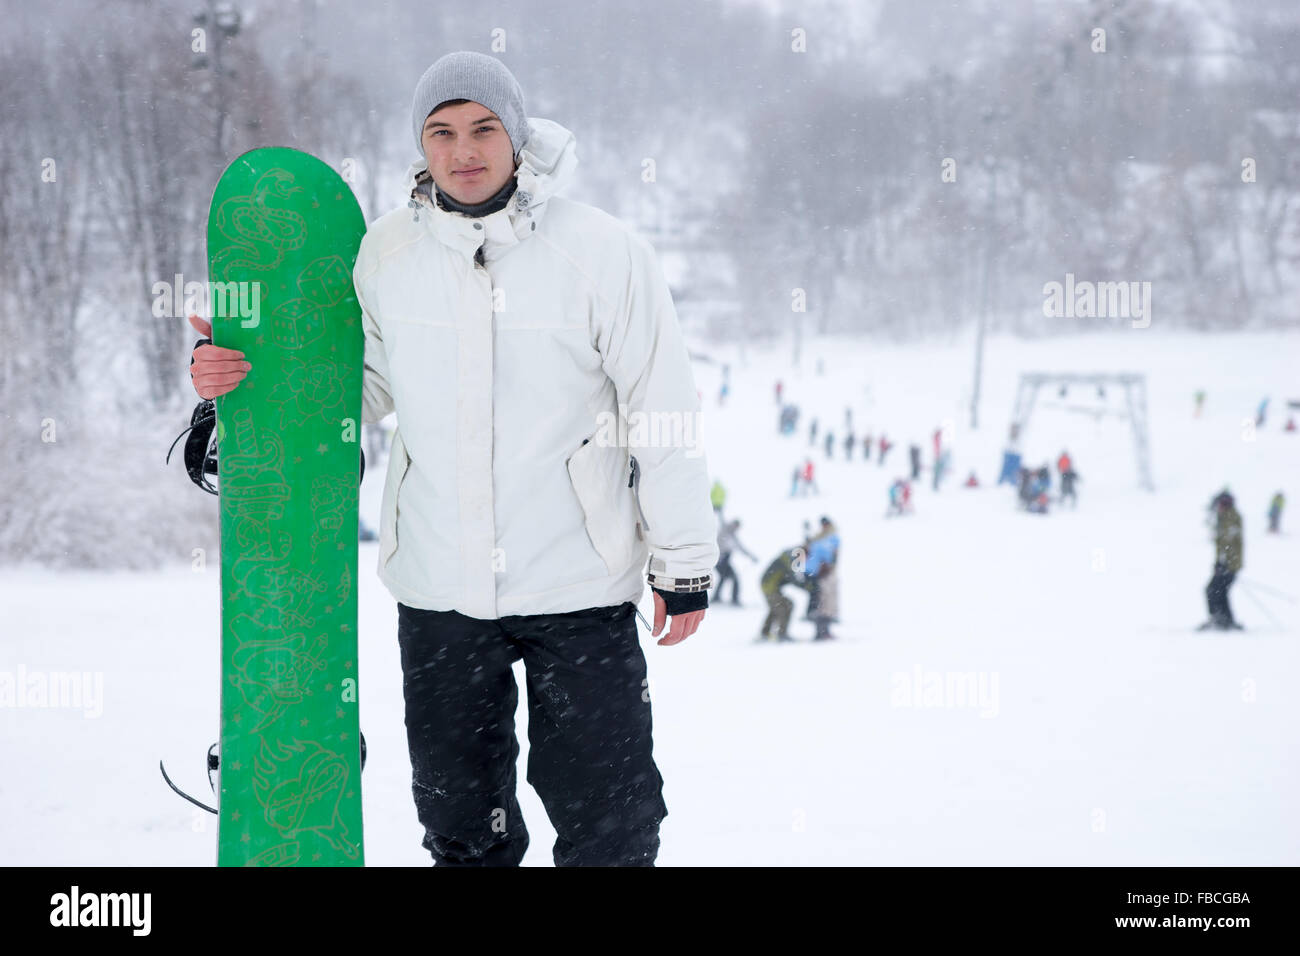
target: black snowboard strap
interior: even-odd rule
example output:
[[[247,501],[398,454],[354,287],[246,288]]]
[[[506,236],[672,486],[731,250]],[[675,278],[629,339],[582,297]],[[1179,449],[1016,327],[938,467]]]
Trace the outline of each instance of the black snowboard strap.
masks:
[[[180,796],[189,802],[217,816],[218,811],[188,794],[175,785],[167,774],[162,759],[159,764],[162,776],[170,788]],[[213,743],[210,747],[207,754],[207,772],[210,785],[215,795],[216,791],[216,783],[213,778],[213,773],[219,770],[220,760],[217,751],[218,743]],[[360,733],[360,767],[363,772],[366,762],[367,750],[364,735]]]
[[[217,490],[206,476],[217,474],[217,445],[215,433],[216,415],[213,400],[204,399],[198,403],[192,414],[190,426],[181,432],[173,442],[165,460],[169,463],[171,454],[179,440],[189,432],[184,451],[184,460],[188,475],[195,484],[210,494],[217,495]]]
[[[193,804],[215,815],[219,812],[215,809],[205,804],[193,797],[183,791],[174,784],[168,776],[162,761],[159,762],[160,770],[165,781],[171,789],[183,798]]]

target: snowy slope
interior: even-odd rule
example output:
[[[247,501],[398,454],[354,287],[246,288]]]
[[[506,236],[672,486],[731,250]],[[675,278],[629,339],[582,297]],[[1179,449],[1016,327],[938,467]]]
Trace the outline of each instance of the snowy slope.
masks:
[[[719,365],[699,365],[710,468],[729,489],[727,512],[742,519],[741,539],[762,561],[737,558],[745,607],[715,606],[692,639],[668,649],[647,638],[658,762],[666,782],[661,864],[1300,864],[1297,670],[1300,609],[1263,589],[1300,593],[1300,433],[1282,433],[1286,394],[1300,398],[1300,335],[1173,336],[1149,330],[1034,343],[989,340],[980,431],[967,429],[970,343],[907,348],[824,340],[807,344],[801,373],[780,352],[704,352],[730,365],[731,397],[718,407]],[[103,672],[102,715],[52,708],[0,708],[0,861],[17,864],[213,864],[214,820],[178,800],[157,776],[160,756],[181,785],[207,797],[202,758],[217,729],[217,561],[200,573],[185,566],[154,574],[55,574],[32,568],[0,571],[2,669]],[[1155,495],[1139,492],[1127,424],[1048,406],[1093,403],[1093,397],[1043,395],[1024,444],[1030,464],[1050,461],[1068,447],[1082,476],[1079,510],[1036,517],[1015,512],[1009,489],[993,487],[1018,373],[1026,369],[1148,373]],[[375,545],[362,545],[362,725],[370,749],[364,788],[367,861],[372,865],[427,865],[410,794],[393,601],[374,577]],[[825,512],[842,531],[840,642],[754,645],[763,613],[756,580],[763,565]],[[1212,559],[1203,507],[1225,483],[1235,492],[1245,525],[1245,568],[1231,600],[1249,631],[1232,636],[1197,634]],[[841,433],[846,403],[858,424],[897,442],[886,467],[814,453],[820,498],[789,499],[790,470],[809,450],[808,415]],[[937,495],[921,480],[914,517],[884,520],[886,485],[906,468],[908,442],[921,444],[928,465],[932,429],[951,421],[954,474]],[[553,831],[525,777],[527,711],[520,701],[520,797],[533,840],[525,864],[549,865]],[[777,436],[773,382],[805,409],[796,437]],[[1266,500],[1280,488],[1293,500],[1282,537],[1264,535]],[[1265,394],[1273,396],[1265,429],[1248,441],[1241,425]],[[375,525],[382,469],[368,469],[362,514]],[[1192,418],[1192,393],[1207,389],[1206,415]],[[798,595],[794,635],[811,636]],[[972,467],[985,487],[958,487]],[[973,699],[957,694],[966,675],[978,692]]]

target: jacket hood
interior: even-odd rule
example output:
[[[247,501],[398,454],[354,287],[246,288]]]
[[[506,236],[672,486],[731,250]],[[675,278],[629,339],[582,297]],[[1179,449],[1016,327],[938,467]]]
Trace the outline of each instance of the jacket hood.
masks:
[[[516,212],[527,209],[535,212],[552,196],[561,192],[571,180],[578,163],[576,140],[572,131],[551,119],[528,117],[529,137],[517,156],[518,166],[515,174],[518,185],[505,209],[513,220]],[[404,194],[409,206],[423,205],[443,211],[432,199],[432,178],[427,169],[427,163],[423,158],[409,166],[405,177]]]

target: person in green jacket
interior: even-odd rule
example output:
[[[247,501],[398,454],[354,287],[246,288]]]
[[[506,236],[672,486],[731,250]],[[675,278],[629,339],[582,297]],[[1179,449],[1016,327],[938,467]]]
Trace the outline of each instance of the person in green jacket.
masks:
[[[726,492],[724,487],[718,479],[715,479],[710,490],[710,499],[715,512],[721,513],[725,502]]]
[[[759,640],[792,641],[787,632],[791,615],[794,609],[794,602],[781,592],[781,588],[790,583],[800,587],[807,587],[803,572],[804,563],[807,557],[807,547],[795,547],[783,551],[772,561],[764,572],[761,581],[761,589],[769,608],[760,633]]]
[[[1215,498],[1215,560],[1213,576],[1205,588],[1210,619],[1199,629],[1238,630],[1242,629],[1233,616],[1228,599],[1228,592],[1236,576],[1243,566],[1243,541],[1241,516],[1236,509],[1234,500],[1230,493],[1224,491]]]

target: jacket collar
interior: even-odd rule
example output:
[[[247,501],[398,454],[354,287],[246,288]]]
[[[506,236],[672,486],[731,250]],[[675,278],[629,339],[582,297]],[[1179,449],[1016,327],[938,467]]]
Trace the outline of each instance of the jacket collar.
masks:
[[[518,185],[516,177],[512,175],[498,191],[494,196],[480,203],[472,205],[462,204],[444,192],[434,184],[432,188],[437,198],[437,204],[451,211],[460,213],[473,217],[478,217],[489,214],[505,207]]]
[[[484,216],[473,217],[443,208],[433,197],[433,182],[424,159],[410,165],[406,173],[404,190],[414,218],[425,223],[440,241],[471,258],[482,245],[485,260],[493,260],[530,235],[545,216],[549,199],[560,192],[570,181],[578,162],[575,137],[571,131],[552,120],[529,117],[529,137],[519,155],[515,175],[517,187],[504,208]]]

